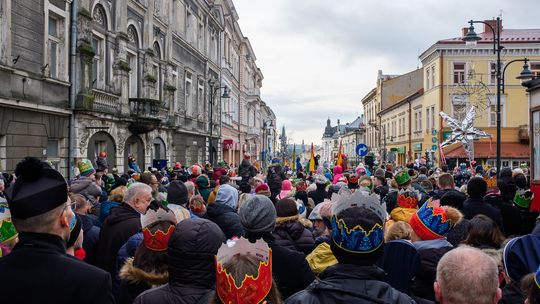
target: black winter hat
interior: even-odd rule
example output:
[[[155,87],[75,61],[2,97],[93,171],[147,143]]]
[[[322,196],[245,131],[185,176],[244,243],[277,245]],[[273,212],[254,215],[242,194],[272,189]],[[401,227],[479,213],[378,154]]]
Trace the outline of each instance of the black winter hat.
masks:
[[[17,164],[15,171],[17,178],[15,184],[7,190],[7,199],[12,217],[19,219],[24,219],[45,213],[67,202],[68,194],[68,186],[63,176],[57,171],[51,168],[49,165],[35,157],[27,157]]]
[[[275,205],[277,216],[278,217],[288,217],[298,215],[298,209],[297,205],[295,201],[289,198],[285,198],[278,201]]]
[[[486,181],[482,178],[478,177],[474,177],[469,180],[469,181],[467,185],[467,192],[470,198],[480,199],[484,197],[487,191],[487,185]]]
[[[178,180],[174,180],[168,185],[167,190],[167,201],[171,204],[184,205],[188,203],[188,192],[186,187],[183,182]]]

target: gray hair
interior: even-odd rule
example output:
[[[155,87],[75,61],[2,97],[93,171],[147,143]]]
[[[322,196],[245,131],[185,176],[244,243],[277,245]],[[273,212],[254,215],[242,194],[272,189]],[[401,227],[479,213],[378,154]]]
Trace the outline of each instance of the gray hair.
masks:
[[[188,194],[190,194],[188,193],[194,194],[195,190],[195,185],[192,181],[188,181],[183,184],[186,186]]]
[[[469,246],[461,246],[448,252],[442,257],[437,266],[436,280],[439,284],[442,296],[446,303],[460,303],[465,304],[469,303],[482,304],[493,303],[496,298],[499,284],[498,279],[498,268],[494,259],[480,250]]]
[[[152,188],[148,185],[143,183],[137,182],[132,184],[128,187],[128,188],[127,192],[124,197],[124,202],[130,205],[132,201],[143,191],[147,191],[150,193],[152,192]]]

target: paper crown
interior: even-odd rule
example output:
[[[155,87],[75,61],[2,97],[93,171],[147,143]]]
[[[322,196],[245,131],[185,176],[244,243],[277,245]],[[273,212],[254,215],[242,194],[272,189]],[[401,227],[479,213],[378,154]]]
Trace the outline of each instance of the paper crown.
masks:
[[[173,211],[169,210],[166,210],[162,208],[158,208],[157,211],[152,209],[148,209],[148,210],[145,214],[141,216],[141,227],[143,228],[147,227],[153,223],[160,221],[168,221],[176,225],[177,221],[177,220]]]
[[[513,200],[514,204],[520,207],[525,209],[529,209],[534,196],[533,192],[529,190],[518,190],[515,195]]]
[[[484,177],[485,182],[486,181],[488,189],[497,187],[497,178],[495,177]]]
[[[79,161],[78,166],[77,164],[81,176],[89,176],[94,173],[96,172],[90,160],[86,159],[82,159],[84,160]]]
[[[411,218],[409,222],[415,233],[424,240],[430,240],[442,238],[448,232],[451,227],[451,221],[447,218],[445,209],[438,207],[433,207],[426,202]]]
[[[403,170],[403,171],[396,173],[396,174],[394,178],[397,184],[400,185],[406,184],[407,182],[411,181],[411,178],[409,174],[406,170]]]
[[[218,296],[223,303],[230,304],[248,304],[259,303],[263,301],[269,293],[272,286],[272,251],[264,241],[258,239],[255,243],[251,243],[243,237],[237,240],[229,240],[219,248],[216,258],[216,287]],[[227,267],[232,257],[239,254],[244,255],[250,255],[257,258],[260,262],[256,276],[246,274],[238,287],[232,275],[227,269]]]
[[[352,193],[346,188],[338,194],[334,194],[332,197],[333,206],[331,222],[332,230],[332,241],[340,248],[346,251],[356,253],[368,253],[373,251],[380,247],[384,242],[384,229],[383,225],[377,223],[371,227],[362,227],[358,225],[354,227],[347,227],[346,223],[338,217],[342,211],[353,207],[362,207],[371,211],[379,217],[382,223],[386,221],[387,214],[386,210],[380,205],[378,197],[374,194],[366,194],[362,191],[357,191]]]
[[[15,238],[18,234],[13,224],[11,218],[11,214],[7,202],[1,198],[0,199],[0,213],[0,243],[9,241]]]
[[[175,228],[175,226],[171,224],[168,229],[164,232],[159,229],[152,234],[148,227],[143,228],[144,243],[146,248],[155,251],[162,251],[166,250],[168,246],[168,242]]]
[[[414,190],[402,190],[398,192],[397,204],[398,206],[404,208],[412,208],[416,209],[418,207],[418,203],[420,195],[418,191]]]

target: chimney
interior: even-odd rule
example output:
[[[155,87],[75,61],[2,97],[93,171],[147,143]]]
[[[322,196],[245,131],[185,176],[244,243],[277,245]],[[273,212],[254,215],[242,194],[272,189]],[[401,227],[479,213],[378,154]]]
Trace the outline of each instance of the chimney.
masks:
[[[469,28],[470,27],[465,27],[463,28],[462,29],[462,37],[464,37],[468,34]]]
[[[485,20],[486,23],[492,26],[492,27],[496,32],[497,28],[497,21],[495,20]],[[491,33],[491,30],[488,25],[484,24],[484,32]],[[503,28],[502,19],[500,21],[500,32],[502,32]]]

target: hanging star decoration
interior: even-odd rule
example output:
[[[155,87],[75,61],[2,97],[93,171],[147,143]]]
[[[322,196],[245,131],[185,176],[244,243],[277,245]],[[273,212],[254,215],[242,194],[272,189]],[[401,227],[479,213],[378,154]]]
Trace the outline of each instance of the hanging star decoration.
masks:
[[[467,154],[470,161],[474,161],[474,145],[473,140],[481,138],[491,138],[491,135],[473,126],[474,120],[476,113],[476,107],[472,106],[468,111],[463,121],[459,121],[452,117],[441,111],[440,115],[452,130],[452,133],[449,139],[448,139],[441,144],[441,148],[450,145],[454,143],[461,142],[463,147]]]

